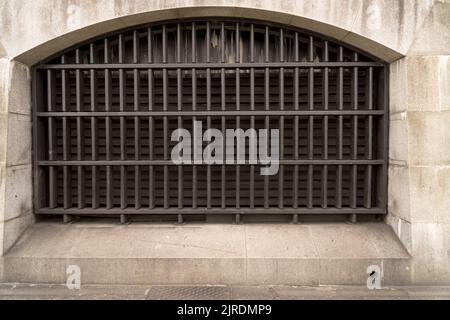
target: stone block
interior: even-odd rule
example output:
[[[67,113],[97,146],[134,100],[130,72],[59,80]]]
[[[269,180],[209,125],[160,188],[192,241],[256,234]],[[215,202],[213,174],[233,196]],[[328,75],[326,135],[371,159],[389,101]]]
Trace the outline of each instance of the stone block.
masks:
[[[27,228],[34,223],[34,215],[30,212],[11,220],[3,222],[3,227],[4,231],[3,238],[3,250],[0,254],[1,255],[5,254],[16,242],[22,235]]]
[[[414,223],[412,227],[413,241],[413,250],[412,271],[414,284],[419,285],[444,285],[450,283],[450,224],[438,223]]]
[[[410,174],[411,206],[411,221],[415,223],[419,222],[430,223],[450,223],[450,167],[410,167]]]
[[[8,112],[29,115],[31,114],[31,77],[29,67],[19,62],[11,61],[9,74],[10,80],[9,93]]]
[[[5,193],[4,215],[0,221],[7,221],[28,213],[31,213],[32,209],[32,189],[31,164],[26,166],[6,167],[5,184]]]
[[[411,254],[412,250],[412,238],[411,223],[398,217],[391,213],[385,219],[387,224],[392,228],[398,239],[409,253]]]
[[[450,110],[450,60],[449,56],[414,56],[406,58],[407,71],[406,76],[397,80],[398,81],[407,83],[406,90],[403,91],[403,96],[409,111],[433,111]]]
[[[8,118],[7,150],[6,163],[7,166],[11,166],[24,165],[31,164],[32,136],[32,127],[31,120],[30,116],[14,114],[9,113]]]
[[[410,189],[409,191],[410,179],[409,168],[404,166],[391,165],[389,167],[389,178],[388,195],[389,193],[388,202],[388,209],[389,213],[394,215],[404,220],[409,221],[410,219]]]
[[[414,42],[409,50],[408,55],[435,55],[450,54],[450,24],[448,23],[450,20],[450,2],[447,0],[442,1],[436,1],[428,17],[419,32],[416,34]]]
[[[408,122],[406,118],[406,113],[402,113],[399,117],[391,117],[389,133],[389,156],[390,160],[398,164],[408,165],[409,156],[409,149]],[[404,115],[404,117],[401,116]]]
[[[450,165],[450,110],[443,112],[414,112],[408,113],[409,131],[409,144],[410,164],[417,166],[437,166],[441,165],[446,166]]]

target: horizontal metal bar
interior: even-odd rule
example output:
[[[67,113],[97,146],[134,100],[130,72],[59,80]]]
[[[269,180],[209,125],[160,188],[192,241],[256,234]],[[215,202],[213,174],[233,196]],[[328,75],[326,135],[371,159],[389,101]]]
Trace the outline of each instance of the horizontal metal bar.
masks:
[[[227,208],[195,208],[197,209],[187,208],[182,209],[174,208],[167,208],[169,209],[157,208],[153,209],[143,208],[138,209],[134,208],[128,208],[124,209],[116,208],[108,209],[104,208],[94,209],[89,208],[79,209],[57,209],[43,208],[37,210],[37,214],[72,215],[131,215],[177,215],[181,214],[186,215],[211,214],[222,215],[227,214],[234,215],[238,214],[249,215],[289,215],[293,214],[308,215],[325,215],[348,214],[366,215],[379,214],[386,214],[386,210],[381,208],[373,208],[369,209],[363,208],[344,208],[340,209],[334,208],[309,208],[285,208],[281,209],[275,208]]]
[[[123,160],[101,161],[95,161],[88,160],[84,161],[39,161],[38,166],[163,166],[167,165],[174,166],[180,166],[169,160]],[[362,166],[375,165],[382,165],[386,162],[383,160],[336,160],[331,159],[327,160],[280,160],[279,165],[315,165],[319,166],[324,165],[358,165]],[[227,165],[251,165],[247,160],[246,163],[232,164],[225,163]],[[181,164],[187,166],[204,166],[207,164]]]
[[[143,111],[135,112],[131,111],[127,112],[38,112],[37,117],[128,117],[192,117],[225,116],[223,117],[250,116],[356,116],[380,116],[384,115],[384,110],[348,110],[344,111],[336,110],[299,110],[285,111],[281,110],[267,111],[254,111],[249,110],[245,111],[173,111]]]
[[[58,69],[62,70],[79,69],[84,69],[88,70],[95,69],[172,69],[190,69],[194,68],[198,69],[207,68],[259,68],[310,68],[310,67],[317,68],[337,68],[341,67],[345,68],[360,67],[384,67],[384,64],[379,62],[265,62],[241,63],[237,62],[235,63],[159,63],[151,64],[147,63],[139,64],[62,64],[49,64],[37,66],[38,69]]]

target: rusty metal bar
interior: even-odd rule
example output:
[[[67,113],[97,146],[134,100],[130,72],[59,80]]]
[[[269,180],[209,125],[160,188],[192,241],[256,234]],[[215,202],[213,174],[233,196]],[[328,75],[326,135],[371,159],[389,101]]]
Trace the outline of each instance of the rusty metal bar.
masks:
[[[213,69],[223,68],[230,69],[236,68],[236,63],[213,63],[209,64],[205,63],[191,63],[172,63],[162,64],[158,63],[150,64],[124,64],[122,65],[106,63],[102,64],[92,64],[86,65],[66,64],[62,65],[58,64],[37,65],[38,70],[47,69],[65,70],[80,69],[115,69],[119,68],[130,69],[178,69],[190,69],[194,68],[201,69],[205,69],[209,67]],[[377,62],[326,62],[286,62],[282,63],[278,62],[258,63],[260,62],[250,63],[243,62],[238,64],[240,68],[263,68],[267,67],[272,68],[296,68],[308,68],[312,67],[317,68],[338,68],[367,67],[382,68],[384,64]]]
[[[278,176],[279,177],[278,182],[279,187],[278,192],[278,205],[279,209],[284,208],[284,165],[280,165]],[[284,91],[284,68],[280,68],[279,73],[279,108],[282,112],[285,108],[284,104],[285,102]],[[284,160],[284,146],[285,138],[284,140],[285,126],[285,117],[281,115],[279,119],[280,139],[281,137],[280,146],[280,161]],[[284,32],[283,28],[280,28],[279,38],[280,62],[284,62],[285,58],[284,57]]]
[[[226,208],[226,183],[227,179],[226,174],[226,166],[224,163],[221,167],[221,208],[224,209]],[[221,70],[221,109],[223,112],[226,111],[226,75],[225,70],[223,67]],[[225,39],[226,35],[225,30],[225,24],[223,21],[221,24],[221,62],[225,64]],[[221,127],[223,133],[226,129],[226,118],[223,116],[221,116]],[[224,142],[223,147],[222,154],[225,158],[226,152],[226,146]]]
[[[358,167],[355,165],[352,166],[351,181],[351,199],[350,208],[356,208],[357,206],[358,177],[357,173]],[[358,79],[359,71],[357,67],[353,68],[352,83],[352,100],[353,110],[358,110],[359,101],[358,83]],[[358,156],[358,116],[353,116],[353,122],[352,159],[357,160]],[[353,57],[354,61],[358,61],[358,54],[354,53]],[[356,217],[352,217],[352,220],[356,221]]]
[[[96,161],[98,153],[98,123],[97,118],[91,116],[91,153],[92,153],[91,157],[92,161]],[[90,108],[91,112],[95,112],[98,101],[96,92],[97,90],[97,83],[96,72],[93,68],[90,71]],[[98,175],[98,167],[93,165],[91,169],[92,175],[92,182],[91,186],[92,190],[92,208],[97,209],[99,206]],[[90,44],[90,63],[92,64],[96,62],[95,55],[95,48],[94,44]]]
[[[63,201],[64,209],[67,209],[71,207],[71,192],[71,186],[69,183],[69,171],[71,168],[64,164],[63,169]],[[63,124],[63,132],[62,136],[63,150],[63,160],[68,162],[69,158],[69,143],[70,145],[68,134],[70,134],[70,130],[68,126],[67,116],[62,118]],[[68,108],[67,103],[68,105],[67,73],[66,69],[61,71],[62,89],[62,111],[66,112]],[[61,58],[61,63],[65,63],[66,56],[64,54]]]
[[[108,215],[112,214],[119,215],[123,214],[130,215],[178,215],[181,211],[183,215],[196,215],[200,214],[221,215],[232,215],[236,217],[236,222],[238,225],[241,221],[241,215],[292,215],[296,214],[301,215],[335,215],[346,214],[350,215],[354,214],[361,215],[366,215],[383,214],[386,212],[381,208],[374,208],[370,209],[360,208],[356,209],[346,208],[341,209],[331,208],[326,209],[318,208],[308,209],[310,208],[300,208],[296,209],[292,208],[283,208],[285,209],[271,208],[267,209],[263,208],[246,209],[228,208],[225,209],[219,208],[208,209],[204,208],[191,209],[187,208],[181,210],[177,208],[173,208],[165,209],[161,208],[149,209],[142,208],[140,209],[130,208],[123,210],[119,208],[109,209],[94,209],[86,208],[81,210],[75,209],[69,209],[65,211],[69,214],[92,215]],[[38,214],[60,215],[60,210],[56,209],[42,208],[37,210]]]
[[[57,199],[57,169],[52,165],[49,169],[49,204],[50,208],[55,208],[58,206]],[[48,117],[48,160],[52,161],[56,160],[55,155],[56,157],[55,141],[56,133],[55,122],[53,117]],[[55,103],[55,97],[54,78],[52,70],[47,70],[47,110],[51,112],[53,110]]]
[[[264,74],[265,78],[264,80],[265,96],[265,113],[269,112],[270,108],[270,69],[266,66]],[[270,51],[269,47],[270,41],[270,37],[269,35],[270,31],[268,26],[266,26],[265,31],[264,38],[265,36],[264,45],[265,57],[265,61],[267,64],[270,60]],[[270,204],[269,195],[270,191],[269,180],[269,176],[266,175],[264,178],[264,207],[269,209]],[[270,118],[267,114],[265,117],[265,129],[269,131],[270,125]]]
[[[127,184],[127,168],[123,164],[120,168],[120,205],[122,209],[127,208],[127,200],[126,191],[128,187]],[[125,112],[125,92],[126,88],[125,81],[124,69],[120,68],[119,71],[119,108],[121,113]],[[125,147],[126,139],[126,126],[125,117],[121,116],[119,120],[120,122],[120,158],[123,162],[126,158],[126,145]],[[118,39],[119,55],[119,63],[124,63],[124,43],[123,34],[120,34]]]
[[[212,208],[212,181],[211,165],[208,165],[206,169],[207,171],[207,208]],[[206,62],[209,63],[211,62],[211,48],[210,50],[211,44],[211,31],[210,22],[206,22]],[[207,83],[206,87],[207,95],[207,111],[211,111],[211,69],[207,67],[206,71]],[[205,129],[210,129],[212,125],[210,115],[207,118],[207,128]]]
[[[328,208],[328,166],[324,164],[322,171],[322,208]],[[323,107],[326,112],[329,108],[329,69],[324,67],[323,74]],[[327,160],[329,152],[328,146],[329,140],[328,136],[329,134],[329,118],[327,114],[323,118],[323,159]],[[326,63],[329,59],[329,45],[328,41],[324,41],[324,45],[323,52],[324,56],[323,58]]]
[[[141,207],[141,169],[139,166],[135,166],[134,170],[135,176],[134,180],[135,202],[135,208],[138,209]],[[141,130],[141,126],[139,117],[135,116],[134,119],[134,136],[135,160],[139,160],[141,152],[140,140]],[[138,69],[134,69],[134,81],[133,85],[134,89],[134,110],[135,112],[139,111],[140,101],[140,72]],[[133,31],[133,63],[138,64],[139,62],[139,35],[137,31]]]
[[[177,73],[177,107],[179,112],[183,111],[182,110],[183,98],[183,85],[182,70],[178,68]],[[183,166],[178,166],[178,208],[182,210],[184,206],[183,202],[184,198],[183,189],[184,184],[183,173]],[[182,51],[181,42],[181,25],[177,23],[177,62],[181,64],[181,49]],[[183,128],[183,121],[182,117],[178,117],[178,128]],[[183,216],[178,214],[178,223],[183,223]]]
[[[112,166],[119,166],[123,165],[128,166],[136,166],[134,165],[146,166],[150,165],[155,166],[178,166],[172,162],[174,161],[170,160],[137,160],[139,161],[131,160],[122,161],[118,160],[108,160],[92,161],[88,160],[84,161],[49,161],[41,160],[37,162],[41,166],[63,166],[61,165],[75,166],[79,165],[84,166],[103,166],[109,164]],[[367,165],[371,165],[376,166],[385,164],[384,159],[378,160],[322,160],[316,159],[318,160],[280,160],[280,164],[286,166],[291,166],[300,165],[298,166],[311,165],[315,166],[322,165],[358,165],[362,166]],[[249,165],[250,161],[246,161],[245,164]],[[238,164],[234,163],[233,165],[237,166]],[[185,165],[191,165],[190,163]]]
[[[255,166],[251,164],[250,169],[250,208],[255,208]],[[253,113],[255,110],[255,69],[251,67],[250,72],[250,108]],[[250,39],[250,59],[252,63],[255,61],[255,56],[254,52],[255,46],[255,37],[254,24],[251,24]],[[252,115],[250,119],[250,129],[256,130],[255,123],[255,116]]]
[[[106,166],[107,171],[106,176],[106,205],[108,209],[113,209],[112,183],[112,168],[111,164]],[[109,68],[104,70],[105,76],[105,111],[107,112],[111,111],[112,100],[111,87],[111,77]],[[111,160],[111,118],[106,116],[105,121],[106,157],[107,162]],[[104,60],[106,64],[109,60],[109,43],[108,38],[105,38],[104,43]]]
[[[367,137],[365,142],[366,148],[366,159],[373,160],[373,117],[369,116],[367,120],[365,136]],[[365,184],[365,208],[370,209],[372,206],[372,180],[373,168],[370,164],[366,169]],[[366,87],[366,102],[368,110],[373,110],[373,87],[374,83],[373,78],[373,69],[369,67],[368,73],[368,77]]]
[[[154,158],[154,129],[155,123],[154,118],[152,115],[154,107],[154,75],[152,69],[148,69],[148,107],[150,115],[149,118],[149,158],[151,162]],[[154,168],[151,164],[149,167],[149,208],[151,209],[155,208],[155,173]],[[153,33],[151,28],[148,28],[147,33],[148,50],[147,54],[148,56],[148,62],[151,64],[153,61]]]
[[[85,172],[83,167],[77,166],[77,190],[78,208],[81,209],[85,207]],[[85,149],[84,144],[83,134],[84,130],[83,119],[79,117],[76,119],[77,125],[76,129],[77,139],[77,160],[83,160],[83,154]],[[81,70],[76,70],[76,108],[77,112],[82,112],[82,77]],[[81,63],[80,58],[80,51],[78,48],[75,52],[76,57],[75,57],[77,65]]]
[[[314,155],[314,116],[309,116],[308,131],[308,159],[313,161]],[[314,68],[308,68],[308,100],[309,110],[314,111]],[[313,173],[314,167],[311,165],[308,166],[307,189],[307,207],[312,209],[313,205]],[[308,46],[308,59],[311,63],[314,59],[314,40],[313,36],[310,36]]]
[[[169,139],[168,132],[169,129],[168,118],[166,115],[163,119],[163,134],[164,156],[164,160],[167,161],[169,160],[169,147],[168,143]],[[166,164],[164,167],[164,208],[170,208],[169,179],[169,168]],[[165,67],[163,70],[163,110],[168,112],[168,71]],[[163,63],[166,64],[167,62],[167,30],[166,25],[163,25],[162,43],[163,57]]]
[[[240,190],[241,186],[241,177],[240,166],[239,164],[235,166],[236,174],[236,179],[235,183],[236,193],[236,208],[241,208],[241,194]],[[241,63],[240,54],[240,27],[239,23],[236,23],[235,35],[236,37],[235,42],[236,48],[235,46],[236,62],[237,64]],[[241,88],[240,81],[240,68],[236,68],[236,110],[240,112],[240,92]],[[236,128],[241,128],[241,120],[240,116],[236,116]],[[240,223],[240,216],[236,214],[236,224]],[[237,141],[237,145],[241,144],[238,137]]]
[[[344,108],[344,70],[341,66],[338,70],[337,96],[338,104],[338,108],[341,112]],[[338,165],[337,171],[336,192],[336,208],[342,208],[342,195],[343,187],[342,183],[343,177],[343,169],[342,165]],[[339,160],[343,160],[343,116],[339,114],[338,119],[337,133],[338,137],[337,156]],[[343,61],[344,57],[343,48],[341,45],[338,49],[338,61]]]
[[[192,181],[193,186],[192,187],[192,206],[194,209],[198,207],[197,203],[198,201],[198,181],[197,183],[198,175],[198,171],[195,162],[192,169],[193,170]],[[195,113],[197,109],[197,72],[194,67],[192,70],[192,111]],[[191,51],[192,58],[192,62],[194,66],[197,61],[196,53],[196,25],[194,21],[192,24],[191,40],[192,52]],[[198,119],[193,115],[192,122],[192,127],[195,128],[195,124]],[[196,149],[194,146],[194,160],[195,156]]]

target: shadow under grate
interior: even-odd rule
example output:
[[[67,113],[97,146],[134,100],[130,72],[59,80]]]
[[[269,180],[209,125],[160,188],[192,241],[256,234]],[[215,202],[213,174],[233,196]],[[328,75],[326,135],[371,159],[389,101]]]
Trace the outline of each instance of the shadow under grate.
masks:
[[[230,288],[223,286],[156,286],[150,288],[147,295],[147,300],[230,300]]]

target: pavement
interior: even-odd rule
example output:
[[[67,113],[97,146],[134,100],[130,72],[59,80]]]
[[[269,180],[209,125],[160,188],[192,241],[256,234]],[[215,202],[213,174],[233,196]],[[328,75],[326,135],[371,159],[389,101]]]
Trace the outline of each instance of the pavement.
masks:
[[[81,286],[80,290],[70,290],[64,285],[18,284],[0,284],[0,300],[450,300],[450,287],[388,287],[377,290],[369,290],[365,287],[355,286],[330,286],[308,287],[280,286],[107,286],[89,285]]]

